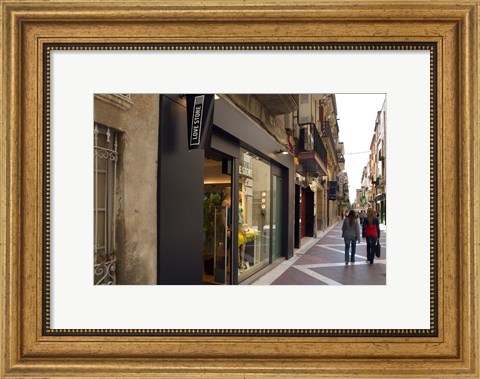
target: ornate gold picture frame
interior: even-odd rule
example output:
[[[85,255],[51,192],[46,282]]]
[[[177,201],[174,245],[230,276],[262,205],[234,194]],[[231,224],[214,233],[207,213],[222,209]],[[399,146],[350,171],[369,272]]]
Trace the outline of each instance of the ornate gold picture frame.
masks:
[[[0,147],[0,171],[2,296],[0,301],[2,345],[1,374],[5,377],[91,377],[95,376],[162,377],[381,377],[478,377],[478,321],[477,298],[478,288],[479,206],[478,46],[478,1],[445,2],[415,1],[386,4],[371,2],[249,2],[245,3],[141,1],[116,3],[83,1],[69,3],[52,1],[2,1],[2,115]],[[434,211],[434,243],[431,307],[434,311],[430,329],[425,332],[397,330],[390,333],[370,331],[320,331],[296,330],[291,333],[249,330],[225,331],[169,331],[131,330],[110,332],[77,330],[53,331],[49,328],[49,195],[49,141],[48,134],[49,54],[51,47],[74,46],[82,50],[97,46],[165,46],[182,46],[187,50],[203,44],[221,49],[231,46],[303,46],[307,49],[323,44],[350,47],[396,44],[424,46],[436,52],[431,67],[435,75],[432,102],[435,130],[431,143],[436,153],[431,163],[437,185],[431,206]]]

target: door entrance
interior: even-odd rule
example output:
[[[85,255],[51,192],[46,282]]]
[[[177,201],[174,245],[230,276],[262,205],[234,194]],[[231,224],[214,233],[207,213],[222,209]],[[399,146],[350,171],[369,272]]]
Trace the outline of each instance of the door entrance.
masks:
[[[272,242],[272,262],[282,256],[282,249],[284,245],[282,239],[283,233],[283,208],[283,180],[281,176],[273,175],[272,205],[272,234],[271,238]]]
[[[306,236],[307,220],[307,192],[306,188],[301,188],[301,211],[300,209],[301,215],[301,222],[300,237],[302,238]]]
[[[308,186],[305,190],[305,195],[304,199],[305,205],[305,235],[310,237],[314,236],[315,225],[314,206],[315,206],[314,201],[314,193]]]
[[[214,151],[206,151],[204,161],[203,235],[203,282],[206,284],[231,284],[231,277],[230,273],[231,263],[231,238],[232,216],[231,208],[232,168],[232,159],[229,157]]]
[[[295,187],[295,211],[294,234],[294,245],[295,249],[300,247],[301,235],[301,221],[302,223],[301,216],[301,188],[300,186],[296,184]]]

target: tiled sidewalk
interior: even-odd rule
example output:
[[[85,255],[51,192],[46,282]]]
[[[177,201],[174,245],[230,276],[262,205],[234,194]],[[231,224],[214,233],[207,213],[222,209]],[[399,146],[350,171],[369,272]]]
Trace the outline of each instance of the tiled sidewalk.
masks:
[[[382,246],[381,257],[375,259],[374,264],[366,264],[366,244],[363,239],[356,247],[356,262],[345,265],[344,259],[344,243],[341,234],[341,221],[319,238],[310,243],[311,247],[305,252],[297,252],[293,258],[284,262],[265,276],[252,284],[257,285],[339,285],[386,285],[386,229],[382,224],[380,241]]]

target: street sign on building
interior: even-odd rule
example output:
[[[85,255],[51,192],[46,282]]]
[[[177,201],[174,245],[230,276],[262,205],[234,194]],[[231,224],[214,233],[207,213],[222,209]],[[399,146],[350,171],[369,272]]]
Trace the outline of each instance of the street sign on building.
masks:
[[[337,182],[335,181],[329,181],[328,184],[328,200],[335,200],[337,199],[336,195],[337,187]]]

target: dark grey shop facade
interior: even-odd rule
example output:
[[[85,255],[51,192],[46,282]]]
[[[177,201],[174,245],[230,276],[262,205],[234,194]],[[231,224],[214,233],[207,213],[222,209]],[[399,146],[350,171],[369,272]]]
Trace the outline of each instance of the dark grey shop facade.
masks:
[[[176,95],[161,95],[159,120],[157,182],[157,284],[174,285],[218,284],[238,284],[250,282],[270,269],[283,260],[293,257],[294,235],[294,197],[295,173],[293,155],[279,153],[281,145],[250,117],[224,98],[215,100],[211,144],[204,149],[188,150],[186,98]]]

